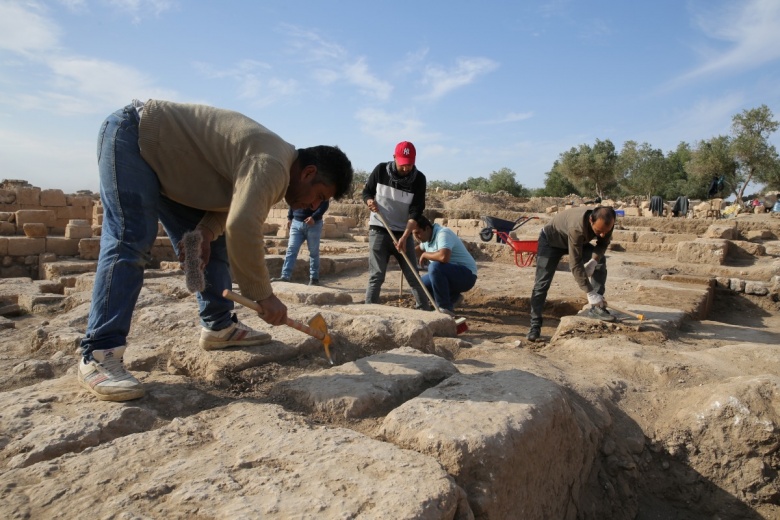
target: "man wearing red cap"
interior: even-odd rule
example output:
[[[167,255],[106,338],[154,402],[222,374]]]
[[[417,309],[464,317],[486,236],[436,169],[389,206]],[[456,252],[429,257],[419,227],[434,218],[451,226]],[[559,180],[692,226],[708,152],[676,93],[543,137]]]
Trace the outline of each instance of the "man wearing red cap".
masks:
[[[362,194],[364,201],[372,212],[369,222],[369,279],[365,303],[378,303],[381,287],[385,279],[387,266],[390,256],[394,256],[398,262],[415,298],[417,308],[428,310],[432,308],[426,297],[417,277],[399,251],[403,247],[408,259],[416,259],[412,233],[416,227],[416,219],[422,216],[425,208],[426,177],[415,167],[416,151],[414,145],[407,141],[401,141],[396,147],[393,161],[378,164],[368,178]],[[380,213],[391,229],[386,229],[375,213]]]

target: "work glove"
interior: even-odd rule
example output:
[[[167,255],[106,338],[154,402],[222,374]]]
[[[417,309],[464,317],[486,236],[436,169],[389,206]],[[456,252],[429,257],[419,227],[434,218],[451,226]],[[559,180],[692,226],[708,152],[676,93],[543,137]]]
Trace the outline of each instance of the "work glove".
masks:
[[[583,266],[587,277],[592,277],[595,271],[598,262],[596,260],[592,259],[587,262]]]
[[[605,305],[604,299],[602,295],[595,291],[587,292],[588,303],[593,306],[604,307]]]

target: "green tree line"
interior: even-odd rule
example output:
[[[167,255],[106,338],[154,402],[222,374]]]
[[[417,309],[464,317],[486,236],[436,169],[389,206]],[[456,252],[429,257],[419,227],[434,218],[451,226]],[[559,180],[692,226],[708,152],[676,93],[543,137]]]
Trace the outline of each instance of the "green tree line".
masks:
[[[779,128],[772,111],[765,105],[733,115],[730,135],[717,136],[691,144],[682,142],[673,150],[666,153],[646,143],[626,141],[619,152],[610,140],[597,140],[593,145],[583,144],[561,153],[545,176],[544,188],[530,190],[518,182],[516,173],[507,167],[493,172],[487,177],[471,177],[464,182],[429,181],[428,187],[452,190],[473,190],[491,193],[503,191],[519,197],[543,196],[564,197],[572,194],[588,197],[612,198],[659,195],[668,200],[684,195],[693,199],[706,198],[712,181],[722,178],[724,187],[717,195],[726,198],[734,194],[737,200],[742,200],[750,184],[761,185],[768,190],[780,190],[780,157],[768,138]]]

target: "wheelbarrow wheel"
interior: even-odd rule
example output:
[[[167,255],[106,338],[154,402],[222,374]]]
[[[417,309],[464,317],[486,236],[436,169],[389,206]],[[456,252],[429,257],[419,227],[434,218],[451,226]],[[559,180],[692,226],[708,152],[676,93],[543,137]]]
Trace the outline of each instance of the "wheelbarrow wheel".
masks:
[[[485,242],[489,242],[492,239],[493,235],[493,229],[489,227],[485,227],[480,231],[479,235],[481,240]]]

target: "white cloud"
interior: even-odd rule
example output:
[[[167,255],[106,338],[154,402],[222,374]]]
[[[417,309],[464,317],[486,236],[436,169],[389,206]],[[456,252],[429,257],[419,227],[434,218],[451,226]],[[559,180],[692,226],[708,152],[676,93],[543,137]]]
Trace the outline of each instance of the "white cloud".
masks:
[[[284,79],[272,76],[270,72],[273,68],[270,64],[254,60],[242,60],[229,69],[217,69],[208,63],[198,62],[193,63],[194,68],[206,77],[212,79],[232,79],[237,85],[237,93],[240,98],[249,100],[254,107],[268,106],[280,100],[296,96],[300,91],[300,83],[294,79]]]
[[[404,75],[410,74],[421,69],[429,50],[428,48],[423,48],[417,51],[407,53],[402,60],[393,67],[393,71],[395,74]]]
[[[382,100],[387,100],[392,92],[393,88],[390,84],[377,78],[377,77],[370,73],[364,59],[360,58],[355,62],[344,67],[345,76],[348,82],[358,87],[364,92],[371,94]]]
[[[511,112],[501,117],[496,119],[484,121],[479,124],[489,125],[502,124],[526,120],[530,119],[534,116],[533,112],[527,112],[519,113],[515,112]]]
[[[290,41],[291,49],[302,56],[306,58],[306,61],[317,62],[341,62],[346,58],[347,52],[343,47],[335,43],[327,41],[314,31],[305,30],[297,26],[286,24],[281,24],[281,29]]]
[[[58,0],[59,3],[63,5],[71,11],[76,12],[82,12],[87,10],[87,0]]]
[[[693,14],[695,22],[706,35],[713,39],[725,42],[729,47],[724,51],[710,49],[706,50],[705,62],[701,65],[683,76],[679,81],[683,81],[714,74],[730,74],[736,71],[750,70],[780,59],[780,3],[776,0],[752,0],[747,2],[725,3],[723,9],[715,10],[706,3],[704,9]]]
[[[361,127],[361,131],[376,138],[379,142],[396,144],[399,140],[404,139],[417,143],[437,140],[437,134],[429,133],[424,130],[424,123],[409,112],[391,113],[384,110],[373,108],[367,108],[358,111],[355,116]]]
[[[56,48],[59,40],[60,30],[57,25],[40,14],[43,10],[36,4],[26,4],[27,10],[21,4],[9,2],[0,2],[0,48],[24,55],[35,55]]]
[[[373,74],[365,58],[361,56],[353,57],[340,45],[325,39],[315,32],[306,30],[293,25],[282,25],[282,29],[290,39],[290,48],[298,56],[300,61],[309,64],[310,70],[314,71],[314,80],[323,85],[329,85],[341,82],[357,87],[360,92],[383,101],[388,99],[393,89],[392,85]]]
[[[147,12],[157,17],[164,12],[172,9],[178,6],[178,2],[171,0],[110,0],[109,3],[117,8],[121,11],[125,12],[131,15],[133,19],[133,23],[139,23]]]
[[[118,108],[136,97],[143,99],[151,97],[165,98],[175,98],[175,93],[155,86],[152,78],[135,68],[103,60],[74,57],[52,59],[49,65],[55,76],[53,86],[59,94],[49,96],[50,100],[63,100],[53,109],[67,113],[77,112],[86,113],[103,112],[108,107]]]
[[[477,58],[458,58],[455,67],[449,70],[436,66],[430,66],[426,68],[423,74],[423,83],[428,89],[428,93],[421,97],[428,99],[437,99],[456,89],[469,84],[476,80],[477,78],[494,70],[498,67],[498,63],[487,58],[475,57]]]

